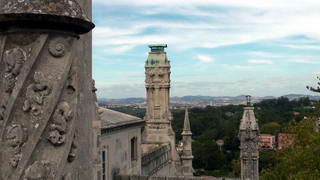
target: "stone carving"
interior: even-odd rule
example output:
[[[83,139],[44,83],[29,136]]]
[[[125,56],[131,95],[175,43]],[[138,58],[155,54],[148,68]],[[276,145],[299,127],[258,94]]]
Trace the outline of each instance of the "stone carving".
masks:
[[[17,168],[18,165],[21,159],[22,155],[20,154],[16,154],[18,155],[14,155],[9,161],[9,165],[13,168]]]
[[[53,122],[50,124],[49,129],[48,140],[54,145],[62,145],[65,141],[65,134],[67,133],[68,123],[73,117],[73,112],[71,109],[70,105],[66,102],[61,102],[57,107],[57,108],[54,113],[53,118]]]
[[[76,157],[77,150],[77,146],[75,142],[75,139],[72,143],[70,151],[68,157],[68,162],[70,163],[74,161]]]
[[[4,78],[5,92],[10,93],[12,92],[15,86],[17,79],[17,78],[24,63],[27,59],[27,53],[22,49],[18,47],[8,50],[5,51],[4,56],[5,69]]]
[[[156,82],[157,83],[161,83],[162,86],[165,85],[170,82],[169,76],[170,70],[169,70],[162,68],[158,68],[154,67],[153,69],[150,68],[146,69],[146,78],[145,82],[154,86]]]
[[[95,93],[97,92],[97,89],[95,85],[95,80],[92,80],[92,92]]]
[[[51,175],[51,165],[49,161],[35,161],[34,163],[27,168],[25,172],[24,179],[22,180],[46,180],[50,179]]]
[[[75,75],[76,77],[75,72],[71,71],[69,75],[67,85],[68,83],[67,88],[67,93],[69,94],[73,94],[76,90],[75,86],[76,87]]]
[[[1,131],[4,121],[4,115],[6,108],[6,106],[5,105],[1,105],[0,108],[0,129]]]
[[[31,111],[34,116],[37,116],[41,114],[41,106],[43,105],[45,97],[49,95],[51,92],[51,88],[52,90],[51,84],[49,83],[41,72],[35,72],[33,79],[34,79],[34,83],[30,84],[27,88],[26,95],[26,99],[24,103],[23,110],[23,111],[27,112]]]
[[[240,135],[240,140],[242,143],[240,149],[241,147],[242,152],[246,155],[251,155],[257,151],[258,151],[258,143],[259,139],[258,134],[257,134],[253,132],[248,131],[246,132],[242,132],[241,137]]]
[[[57,57],[63,57],[65,53],[65,45],[61,39],[56,39],[52,41],[51,41],[49,45],[49,51],[52,56]]]
[[[22,145],[26,142],[27,138],[26,128],[25,130],[21,125],[17,124],[11,124],[13,125],[9,126],[8,127],[6,130],[6,141],[8,145],[12,150],[12,156],[9,160],[9,164],[12,168],[16,168],[21,158],[21,149]]]
[[[25,131],[22,127],[21,125],[17,124],[13,124],[7,128],[6,136],[6,140],[7,144],[11,147],[18,147],[20,146],[25,142],[26,138],[26,133],[23,131]]]

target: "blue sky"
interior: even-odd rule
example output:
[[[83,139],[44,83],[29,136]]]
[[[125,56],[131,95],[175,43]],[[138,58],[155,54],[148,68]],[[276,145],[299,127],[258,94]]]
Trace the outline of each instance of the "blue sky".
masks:
[[[168,44],[167,52],[172,66],[172,83],[171,96],[198,95],[221,96],[234,96],[242,94],[249,94],[255,96],[278,96],[291,93],[316,94],[306,91],[306,85],[316,85],[316,76],[320,74],[320,0],[315,0],[159,0],[94,0],[94,22],[97,26],[93,32],[93,55],[94,61],[93,70],[99,97],[112,98],[145,97],[144,80],[144,63],[147,58],[148,44],[161,43]]]

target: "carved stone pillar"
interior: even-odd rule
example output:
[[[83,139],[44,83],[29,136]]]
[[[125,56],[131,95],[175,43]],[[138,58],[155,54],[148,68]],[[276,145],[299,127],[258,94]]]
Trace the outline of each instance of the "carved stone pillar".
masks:
[[[34,180],[38,179],[55,180],[68,180],[89,179],[81,175],[81,167],[90,167],[85,163],[92,163],[82,159],[92,157],[89,150],[86,158],[78,154],[78,150],[89,149],[90,140],[85,141],[79,138],[84,136],[91,137],[90,130],[82,131],[80,124],[86,124],[87,128],[91,128],[91,122],[79,121],[80,100],[83,95],[81,92],[83,72],[80,65],[82,60],[76,45],[79,40],[79,35],[89,32],[94,26],[86,16],[82,9],[75,0],[0,0],[0,117],[0,180]]]

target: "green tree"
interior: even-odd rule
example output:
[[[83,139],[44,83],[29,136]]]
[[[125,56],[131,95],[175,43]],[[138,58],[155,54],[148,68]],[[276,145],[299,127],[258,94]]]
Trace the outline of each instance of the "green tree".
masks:
[[[262,126],[260,129],[261,133],[268,134],[276,135],[276,134],[280,132],[281,128],[281,125],[279,123],[275,122],[269,122],[271,123],[267,123],[263,125]]]
[[[314,131],[315,120],[303,120],[297,124],[288,128],[286,132],[296,134],[294,142],[294,145],[280,151],[275,154],[275,162],[273,167],[267,168],[262,170],[261,176],[261,180],[319,180],[320,178],[320,134]]]

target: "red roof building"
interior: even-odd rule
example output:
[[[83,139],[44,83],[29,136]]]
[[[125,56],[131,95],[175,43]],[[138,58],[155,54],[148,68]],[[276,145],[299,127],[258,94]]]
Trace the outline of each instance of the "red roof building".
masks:
[[[294,139],[296,135],[294,134],[283,133],[279,133],[278,136],[278,149],[280,150],[288,147],[294,143]]]
[[[259,139],[260,139],[259,141],[259,145],[260,149],[273,149],[275,148],[276,140],[275,136],[274,136],[270,134],[260,134]]]

